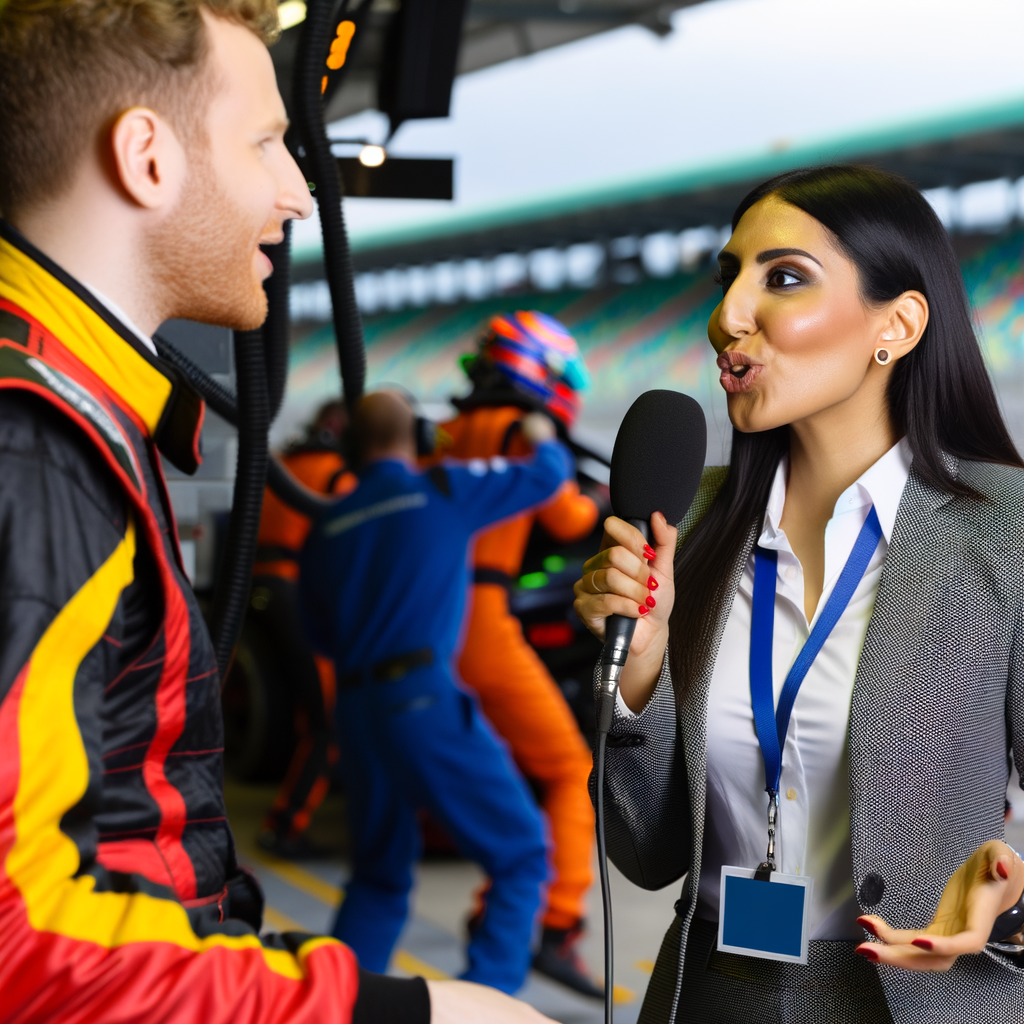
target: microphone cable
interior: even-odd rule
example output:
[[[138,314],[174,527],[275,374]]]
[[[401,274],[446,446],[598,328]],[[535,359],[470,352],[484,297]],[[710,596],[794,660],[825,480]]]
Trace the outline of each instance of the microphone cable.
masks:
[[[602,892],[605,973],[604,1014],[605,1024],[613,1024],[614,982],[614,959],[612,905],[607,859],[604,798],[607,740],[613,718],[621,673],[625,665],[637,620],[614,614],[606,619],[606,635],[601,657],[600,686],[597,697],[596,723],[595,782],[597,847],[600,883]],[[643,519],[631,518],[626,520],[641,533],[645,541],[649,540],[649,523]]]
[[[604,1024],[613,1024],[614,978],[614,960],[612,907],[605,838],[604,781],[606,751],[608,731],[598,729],[595,759],[596,791],[596,817],[597,849],[603,913],[604,963]]]

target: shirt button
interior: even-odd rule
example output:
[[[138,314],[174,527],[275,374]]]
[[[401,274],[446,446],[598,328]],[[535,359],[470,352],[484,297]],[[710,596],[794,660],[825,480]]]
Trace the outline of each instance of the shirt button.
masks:
[[[791,801],[796,799],[797,795],[795,788],[791,787],[787,789],[786,794],[787,799]]]
[[[797,575],[797,569],[793,566],[788,566],[784,571],[784,575],[786,579],[791,580],[795,579]]]

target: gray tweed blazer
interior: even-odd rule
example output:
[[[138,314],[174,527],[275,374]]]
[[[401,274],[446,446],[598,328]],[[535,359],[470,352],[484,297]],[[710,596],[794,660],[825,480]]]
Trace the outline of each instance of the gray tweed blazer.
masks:
[[[981,843],[1004,836],[1004,800],[1011,749],[1017,765],[1024,766],[1024,469],[953,461],[950,469],[984,496],[984,500],[950,496],[930,488],[912,470],[901,501],[855,679],[849,723],[851,839],[855,889],[860,907],[901,928],[922,927],[931,919],[948,877]],[[664,938],[640,1016],[640,1024],[674,1024],[701,860],[706,790],[706,706],[710,681],[731,601],[726,599],[712,631],[703,639],[704,667],[690,693],[678,707],[666,663],[648,707],[632,719],[616,715],[609,738],[606,784],[607,844],[612,861],[635,885],[657,890],[684,876],[677,915]],[[878,968],[894,1024],[1024,1024],[1024,967],[1012,958],[988,952],[960,958],[946,974]],[[706,469],[695,503],[680,527],[681,542],[707,510],[725,478],[725,468]],[[753,528],[731,574],[734,593],[756,537]]]

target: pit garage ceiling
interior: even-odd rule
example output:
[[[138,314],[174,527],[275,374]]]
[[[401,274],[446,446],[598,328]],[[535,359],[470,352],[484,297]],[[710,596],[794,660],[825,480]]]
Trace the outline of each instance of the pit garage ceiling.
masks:
[[[627,25],[639,25],[661,35],[670,33],[672,12],[708,0],[531,0],[468,0],[457,73],[467,73]],[[332,98],[325,113],[328,123],[376,106],[376,80],[385,36],[399,9],[401,0],[373,0],[363,38],[352,56],[352,65],[342,88]],[[292,66],[302,25],[287,28],[271,51],[284,100],[290,106]]]

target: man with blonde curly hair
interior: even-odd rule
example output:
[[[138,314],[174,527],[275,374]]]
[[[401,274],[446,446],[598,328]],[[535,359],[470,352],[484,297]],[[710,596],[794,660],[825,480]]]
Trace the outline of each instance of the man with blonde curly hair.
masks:
[[[224,809],[218,675],[213,649],[183,569],[157,452],[187,472],[196,468],[203,404],[181,376],[158,358],[150,335],[165,318],[183,317],[236,329],[256,329],[267,314],[262,284],[272,267],[259,247],[282,239],[284,221],[311,214],[309,190],[283,142],[287,122],[266,46],[277,33],[276,2],[262,0],[0,0],[0,628],[0,1022],[54,1020],[343,1024],[536,1023],[545,1019],[527,1006],[480,986],[387,978],[360,970],[350,950],[334,940],[298,934],[261,935],[262,897],[256,882],[238,867]]]

